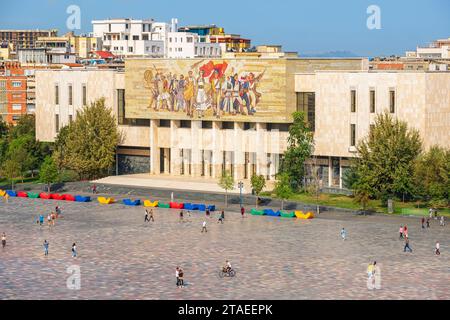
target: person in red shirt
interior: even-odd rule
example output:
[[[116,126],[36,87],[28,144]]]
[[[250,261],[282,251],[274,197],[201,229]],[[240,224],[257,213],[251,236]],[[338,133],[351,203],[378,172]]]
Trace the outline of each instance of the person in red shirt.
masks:
[[[245,212],[245,208],[243,207],[241,207],[241,213],[242,219],[244,216]]]

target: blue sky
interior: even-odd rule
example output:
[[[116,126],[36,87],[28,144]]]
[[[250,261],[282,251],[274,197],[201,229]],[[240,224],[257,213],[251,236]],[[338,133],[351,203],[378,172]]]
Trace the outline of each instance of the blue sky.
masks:
[[[278,0],[224,0],[220,1],[210,0],[94,0],[0,0],[0,29],[27,28],[56,28],[62,33],[66,32],[67,6],[74,4],[81,8],[81,32],[91,32],[91,20],[113,17],[152,18],[158,21],[169,21],[173,17],[177,17],[181,24],[206,24],[213,23],[224,27],[226,32],[239,34],[252,40],[254,44],[281,44],[286,51],[297,51],[301,53],[317,53],[331,51],[350,51],[362,56],[401,54],[406,50],[415,49],[417,44],[425,44],[435,39],[450,37],[450,0],[429,0],[425,1],[411,0]],[[368,5],[378,5],[381,10],[381,30],[369,30],[365,24],[368,16],[366,12]]]

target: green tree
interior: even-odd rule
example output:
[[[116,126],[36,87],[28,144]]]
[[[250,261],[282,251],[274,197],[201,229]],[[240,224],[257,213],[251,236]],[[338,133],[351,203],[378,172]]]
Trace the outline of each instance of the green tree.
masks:
[[[359,142],[357,148],[358,156],[355,162],[355,173],[360,181],[354,183],[354,188],[355,194],[359,193],[370,192],[369,196],[381,198],[383,205],[386,205],[388,198],[394,196],[401,197],[405,195],[411,197],[414,192],[413,183],[413,176],[414,162],[420,153],[422,146],[421,140],[418,131],[414,129],[409,129],[406,123],[393,118],[388,112],[377,116],[374,127],[370,131],[369,136]]]
[[[121,140],[121,135],[118,129],[117,122],[110,109],[105,106],[105,101],[103,98],[96,101],[89,106],[84,107],[82,111],[77,113],[76,120],[70,125],[64,142],[65,146],[65,151],[63,157],[63,162],[68,168],[76,171],[81,177],[94,178],[105,175],[112,166],[115,160],[116,149]]]
[[[56,138],[55,139],[54,147],[52,156],[53,156],[55,162],[59,169],[60,170],[61,170],[66,167],[65,162],[64,164],[65,156],[65,152],[67,148],[66,144],[67,138],[69,132],[70,124],[69,125],[64,127],[60,129],[58,134]]]
[[[40,181],[47,184],[48,192],[50,192],[51,184],[52,183],[57,182],[59,173],[56,165],[54,162],[52,157],[48,156],[49,157],[46,157],[40,169],[39,174]]]
[[[35,136],[35,115],[33,114],[26,114],[28,115],[24,115],[17,121],[16,125],[11,127],[10,130],[9,136],[11,140],[21,137],[21,136],[31,134],[34,138]]]
[[[266,181],[263,175],[252,175],[251,178],[251,185],[253,190],[254,190],[256,197],[256,209],[258,206],[258,201],[259,195],[263,189],[266,185]]]
[[[414,167],[414,184],[416,187],[416,193],[419,198],[424,201],[443,202],[442,200],[449,199],[450,195],[449,193],[450,177],[450,150],[446,150],[438,146],[432,146],[429,151],[420,155],[416,161]]]
[[[304,166],[305,160],[312,156],[314,144],[313,139],[313,134],[309,128],[303,112],[293,112],[293,123],[289,128],[288,147],[285,153],[281,164],[280,173],[285,173],[289,176],[292,189],[296,191],[301,187],[305,174],[305,168]]]
[[[274,191],[277,197],[281,199],[281,210],[285,209],[284,208],[284,200],[288,199],[291,195],[292,197],[293,191],[291,185],[290,176],[286,173],[282,173],[278,175],[277,176],[277,180],[276,182]]]
[[[221,188],[225,190],[225,205],[227,208],[228,204],[228,190],[232,190],[234,186],[234,181],[233,177],[229,171],[225,171],[222,175],[220,179],[218,184]]]
[[[1,169],[2,173],[2,175],[6,177],[11,183],[11,189],[14,190],[14,179],[18,177],[20,174],[20,168],[19,163],[13,160],[9,159],[5,160],[7,161],[4,161]]]

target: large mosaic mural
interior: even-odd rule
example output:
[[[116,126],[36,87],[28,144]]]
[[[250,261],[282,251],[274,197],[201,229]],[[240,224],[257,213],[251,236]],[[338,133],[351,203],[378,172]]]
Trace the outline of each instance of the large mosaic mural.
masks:
[[[260,60],[256,59],[213,60],[191,59],[177,60],[163,59],[138,59],[126,61],[126,118],[189,119],[240,121],[262,121],[261,117],[268,121],[285,121],[287,116],[286,107],[286,65],[284,61],[279,59]]]

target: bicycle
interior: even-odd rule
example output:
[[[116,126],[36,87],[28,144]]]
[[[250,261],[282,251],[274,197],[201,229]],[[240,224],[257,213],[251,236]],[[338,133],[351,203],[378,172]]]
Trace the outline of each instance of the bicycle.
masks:
[[[225,269],[221,269],[223,270],[219,271],[219,277],[222,278],[226,277],[230,277],[230,278],[235,276],[236,275],[236,271],[233,269],[227,270]]]

